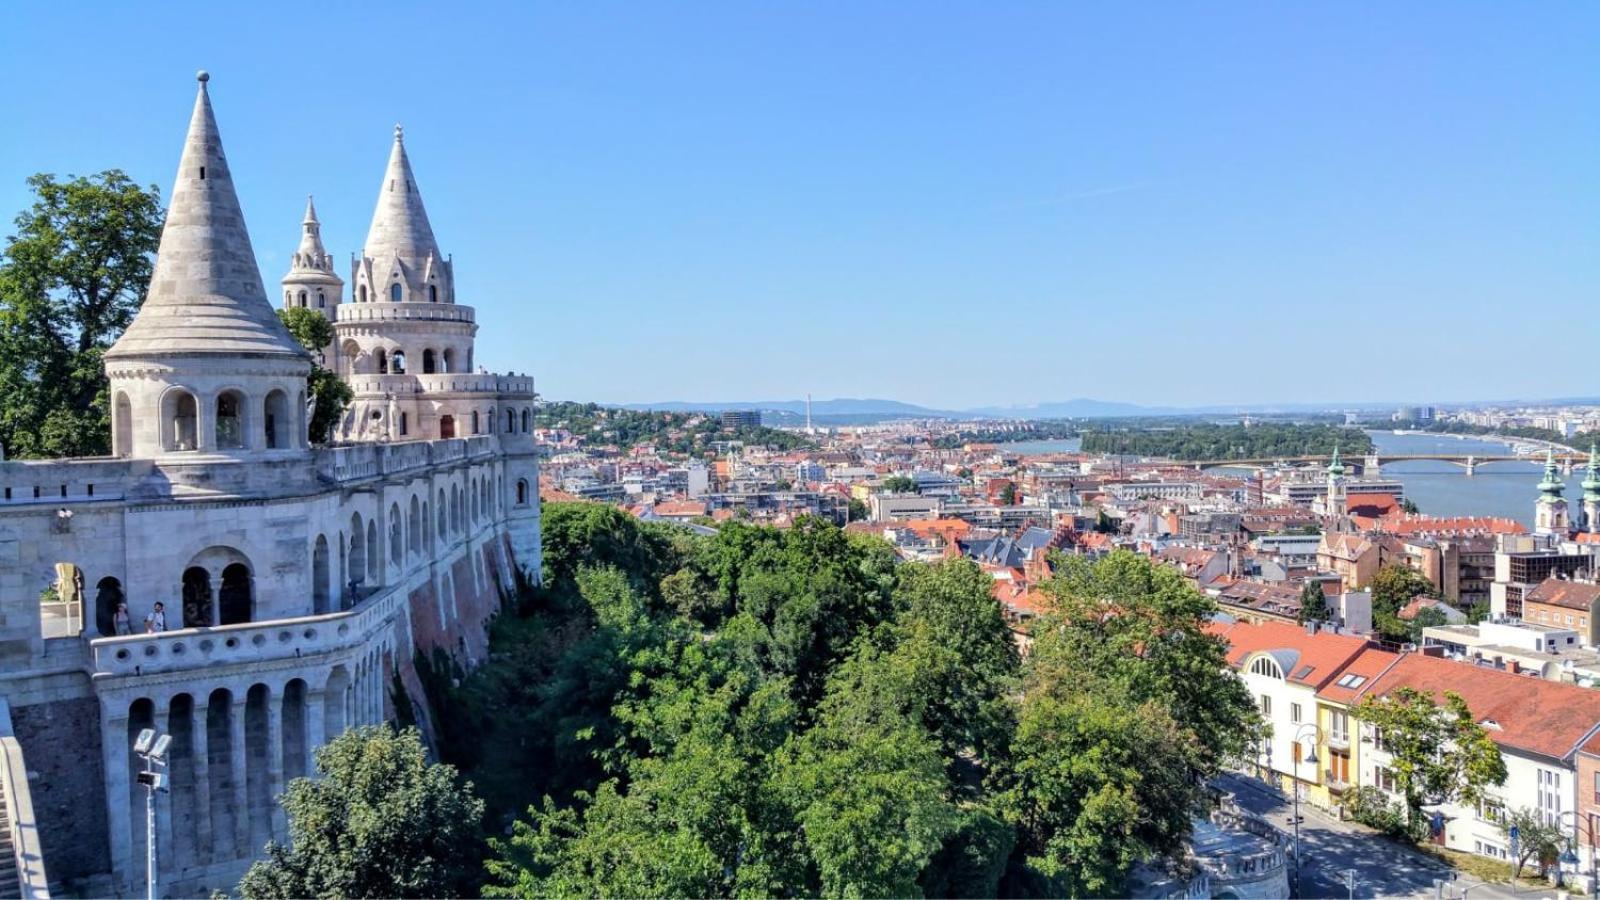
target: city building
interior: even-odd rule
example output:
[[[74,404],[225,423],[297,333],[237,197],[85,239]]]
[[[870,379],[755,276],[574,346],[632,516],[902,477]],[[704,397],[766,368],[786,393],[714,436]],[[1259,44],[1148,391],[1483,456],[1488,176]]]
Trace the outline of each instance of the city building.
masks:
[[[746,427],[759,427],[762,423],[762,416],[760,410],[724,410],[720,417],[721,427],[725,429],[736,429]]]

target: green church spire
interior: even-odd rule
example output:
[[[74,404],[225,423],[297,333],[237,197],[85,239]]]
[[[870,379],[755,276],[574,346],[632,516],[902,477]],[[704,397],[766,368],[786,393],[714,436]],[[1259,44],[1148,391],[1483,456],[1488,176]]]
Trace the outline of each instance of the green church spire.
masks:
[[[1345,472],[1345,468],[1340,458],[1338,446],[1336,445],[1327,468],[1328,475],[1343,475]]]
[[[1539,502],[1545,503],[1561,502],[1565,484],[1561,476],[1552,450],[1547,450],[1547,458],[1543,478],[1538,485],[1541,495]]]
[[[1600,448],[1592,443],[1590,456],[1585,477],[1581,484],[1584,491],[1584,501],[1600,501]]]

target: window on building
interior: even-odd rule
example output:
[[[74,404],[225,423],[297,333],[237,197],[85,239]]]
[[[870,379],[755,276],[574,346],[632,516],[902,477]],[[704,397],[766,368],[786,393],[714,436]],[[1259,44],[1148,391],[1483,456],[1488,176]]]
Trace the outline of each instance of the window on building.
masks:
[[[1291,703],[1290,716],[1291,722],[1297,724],[1302,722],[1302,707],[1300,703]]]
[[[391,301],[396,302],[401,302],[402,298],[402,288],[400,284],[396,283],[391,285],[390,292]]]
[[[1478,816],[1480,820],[1496,824],[1500,824],[1506,822],[1506,813],[1503,801],[1485,797],[1478,805]]]
[[[318,308],[326,308],[326,300],[325,293],[319,290],[317,297],[317,304]]]
[[[1554,825],[1558,823],[1561,811],[1560,772],[1540,768],[1537,772],[1537,789],[1538,809],[1541,819],[1547,824]]]
[[[1340,710],[1331,710],[1329,714],[1329,730],[1331,738],[1341,741],[1348,742],[1349,738],[1349,718],[1347,712]]]
[[[368,298],[368,292],[366,284],[359,287],[359,302],[367,302]]]
[[[400,414],[399,428],[400,434],[403,436],[408,434],[408,413],[403,411]]]
[[[1374,783],[1381,789],[1389,793],[1398,793],[1398,782],[1392,769],[1378,765],[1374,770]]]
[[[1263,694],[1260,698],[1260,708],[1263,716],[1270,718],[1272,714],[1272,704],[1270,696]]]
[[[298,295],[298,306],[302,308],[307,308],[307,292],[301,290]]]
[[[40,593],[40,610],[41,636],[46,639],[77,636],[83,631],[83,609],[84,577],[82,571],[74,563],[58,562],[54,567],[57,578]]]
[[[438,302],[438,295],[437,286],[429,284],[429,290],[430,302]]]

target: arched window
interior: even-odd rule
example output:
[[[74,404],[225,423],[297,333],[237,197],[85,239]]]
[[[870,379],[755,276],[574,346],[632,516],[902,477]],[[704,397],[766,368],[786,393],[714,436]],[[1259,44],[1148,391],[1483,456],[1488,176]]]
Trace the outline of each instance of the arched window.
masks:
[[[324,291],[319,290],[317,294],[317,308],[326,308],[326,299]]]
[[[133,427],[131,403],[127,394],[119,391],[114,402],[113,427],[113,447],[115,456],[124,457],[131,455],[133,442]]]
[[[164,449],[174,451],[190,451],[198,449],[197,441],[198,425],[197,403],[195,397],[186,390],[174,389],[163,397]]]
[[[379,570],[382,560],[379,550],[379,542],[376,519],[367,521],[367,548],[366,557],[367,563],[368,581],[377,584],[379,580]]]
[[[383,348],[379,348],[374,351],[374,357],[376,368],[378,374],[389,374],[388,356],[386,352]]]
[[[359,302],[368,302],[368,292],[366,284],[359,285]]]
[[[444,539],[448,532],[447,513],[447,500],[444,490],[440,489],[437,496],[436,513],[437,524],[436,527],[437,534],[440,539]]]
[[[402,286],[398,283],[393,283],[390,288],[390,299],[394,302],[401,302],[402,298]]]
[[[530,433],[530,409],[524,408],[521,414],[521,429],[522,433]]]
[[[421,534],[422,520],[420,510],[420,502],[414,494],[411,498],[407,522],[408,542],[410,551],[414,554],[420,554],[422,549]]]
[[[509,408],[505,410],[505,419],[504,432],[507,434],[515,433],[516,429],[515,416],[515,411]]]
[[[392,354],[390,362],[390,370],[391,374],[405,374],[405,355],[403,351],[397,351]]]
[[[456,371],[454,350],[450,348],[443,349],[441,361],[442,365],[441,372],[450,373]]]
[[[284,303],[285,307],[291,307],[293,304],[292,292],[286,289]]]
[[[436,357],[433,349],[429,348],[423,351],[423,374],[433,374],[436,370]]]
[[[390,550],[390,561],[397,566],[402,565],[404,548],[401,514],[398,504],[392,504],[390,512],[390,528],[389,532]]]
[[[308,306],[307,299],[307,292],[302,290],[298,295],[298,304],[301,308],[305,308]]]
[[[367,559],[366,550],[366,533],[360,513],[355,511],[351,517],[348,559],[350,587],[354,588],[366,582]]]
[[[439,433],[441,439],[453,439],[455,436],[455,425],[453,416],[447,415],[442,415],[439,420]]]
[[[223,569],[219,598],[220,624],[225,625],[246,623],[253,620],[253,595],[252,578],[249,568],[241,563],[233,563]]]
[[[112,636],[117,634],[118,608],[124,606],[124,596],[118,578],[108,576],[98,581],[95,608],[97,630],[103,636]],[[124,623],[131,629],[133,624],[130,614]]]
[[[1253,674],[1262,675],[1282,680],[1284,676],[1276,662],[1269,657],[1263,656],[1253,661],[1250,670]]]
[[[242,425],[242,396],[235,391],[225,391],[216,398],[215,444],[218,449],[241,449],[244,445],[244,435]]]
[[[313,613],[321,615],[330,611],[330,557],[329,542],[325,536],[318,534],[313,551],[312,584]]]
[[[272,390],[264,402],[264,411],[263,422],[266,445],[267,449],[290,449],[293,445],[290,433],[292,419],[288,406],[287,394],[281,390]]]
[[[516,502],[518,506],[522,506],[527,505],[528,501],[529,488],[528,483],[525,479],[519,479],[516,486],[517,497]]]
[[[436,285],[429,284],[429,290],[430,302],[438,302],[438,290]]]
[[[208,627],[212,625],[213,611],[213,598],[209,573],[204,567],[192,566],[184,571],[182,578],[182,627]]]
[[[478,411],[475,410],[471,412],[471,433],[475,435],[480,433],[480,417]]]

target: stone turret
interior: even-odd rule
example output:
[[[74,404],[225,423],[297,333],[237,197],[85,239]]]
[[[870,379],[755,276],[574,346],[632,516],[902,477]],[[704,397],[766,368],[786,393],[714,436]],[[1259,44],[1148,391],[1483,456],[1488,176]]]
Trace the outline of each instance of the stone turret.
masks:
[[[320,233],[320,225],[312,198],[308,197],[300,244],[291,258],[290,270],[282,280],[284,308],[307,308],[319,312],[331,322],[336,320],[338,307],[342,301],[343,280],[334,273],[333,257],[325,250]],[[320,365],[339,372],[338,342],[334,341],[330,346],[321,349]]]
[[[356,262],[352,285],[357,302],[455,302],[451,262],[440,255],[404,144],[403,129],[396,124],[391,152],[362,256]]]
[[[1565,486],[1552,450],[1548,450],[1543,479],[1538,484],[1540,496],[1536,504],[1535,533],[1566,537],[1571,529],[1567,501],[1562,497]]]
[[[105,356],[113,407],[113,444],[115,455],[141,458],[193,452],[233,455],[306,449],[305,390],[311,360],[278,319],[265,294],[207,90],[208,74],[200,71],[198,92],[170,201],[147,298],[129,327]]]

